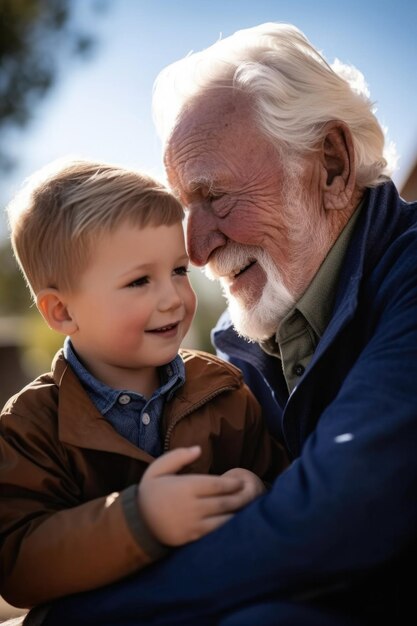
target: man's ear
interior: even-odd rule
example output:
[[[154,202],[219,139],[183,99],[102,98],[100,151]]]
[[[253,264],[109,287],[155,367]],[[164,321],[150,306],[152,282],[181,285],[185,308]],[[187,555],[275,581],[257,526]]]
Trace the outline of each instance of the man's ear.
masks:
[[[47,288],[40,291],[36,297],[36,305],[49,327],[56,331],[66,335],[72,335],[78,328],[76,322],[71,315],[65,298],[59,290],[52,288]]]
[[[354,150],[352,136],[346,125],[338,121],[327,122],[325,129],[325,134],[322,143],[322,162],[323,166],[322,179],[322,185],[324,204],[324,208],[328,210],[334,209],[338,210],[347,208],[350,206],[356,183],[356,172]]]

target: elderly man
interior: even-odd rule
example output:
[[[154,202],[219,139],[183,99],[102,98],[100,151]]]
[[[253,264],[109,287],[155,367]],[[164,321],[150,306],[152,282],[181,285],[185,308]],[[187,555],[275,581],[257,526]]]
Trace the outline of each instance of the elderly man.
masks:
[[[168,181],[187,209],[188,250],[192,261],[222,282],[229,306],[212,336],[219,353],[239,366],[262,405],[271,431],[285,445],[292,463],[265,494],[207,537],[175,552],[145,572],[112,587],[56,603],[45,623],[58,625],[63,616],[78,624],[220,624],[224,626],[403,623],[411,591],[407,567],[416,558],[417,500],[417,205],[403,202],[389,178],[389,167],[383,155],[384,137],[358,73],[337,63],[332,69],[296,27],[280,24],[266,24],[238,33],[167,68],[157,80],[154,107],[163,140]]]

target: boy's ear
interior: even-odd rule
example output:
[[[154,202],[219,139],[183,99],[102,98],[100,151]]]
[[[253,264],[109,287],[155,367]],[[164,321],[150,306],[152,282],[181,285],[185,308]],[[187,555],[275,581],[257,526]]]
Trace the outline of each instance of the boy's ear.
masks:
[[[51,288],[47,288],[40,291],[36,297],[36,305],[49,327],[56,331],[66,335],[72,335],[78,328],[77,324],[70,314],[66,300],[58,289]]]
[[[323,165],[322,184],[324,208],[328,210],[335,209],[344,209],[350,206],[355,189],[356,183],[356,173],[354,149],[352,137],[349,129],[342,122],[334,121],[326,123],[325,130],[326,131],[322,145],[322,161]]]

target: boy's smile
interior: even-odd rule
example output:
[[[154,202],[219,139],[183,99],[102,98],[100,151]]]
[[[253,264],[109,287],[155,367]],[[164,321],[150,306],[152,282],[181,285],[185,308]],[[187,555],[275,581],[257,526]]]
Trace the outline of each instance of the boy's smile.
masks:
[[[148,330],[144,332],[152,333],[164,337],[170,337],[175,336],[179,328],[179,326],[180,322],[175,323],[151,330]]]
[[[188,279],[188,259],[185,248],[182,224],[178,223],[170,226],[152,226],[140,227],[125,222],[113,232],[102,235],[95,240],[91,262],[80,278],[78,290],[67,297],[68,311],[77,328],[71,335],[72,342],[79,356],[93,375],[114,388],[127,388],[144,393],[143,380],[148,380],[156,367],[169,363],[176,355],[183,339],[189,329],[195,312],[196,298]]]

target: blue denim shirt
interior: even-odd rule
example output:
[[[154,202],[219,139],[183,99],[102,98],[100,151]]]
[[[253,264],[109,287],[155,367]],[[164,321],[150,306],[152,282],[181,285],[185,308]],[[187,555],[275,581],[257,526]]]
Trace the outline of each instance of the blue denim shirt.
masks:
[[[64,341],[64,356],[76,374],[91,400],[100,413],[110,422],[118,433],[143,450],[155,457],[160,455],[163,450],[163,444],[160,429],[161,418],[165,401],[170,399],[177,388],[185,383],[185,369],[183,361],[179,355],[168,365],[158,368],[161,382],[161,386],[155,391],[149,400],[139,393],[124,389],[114,389],[96,379],[83,365],[76,354],[69,337]]]

